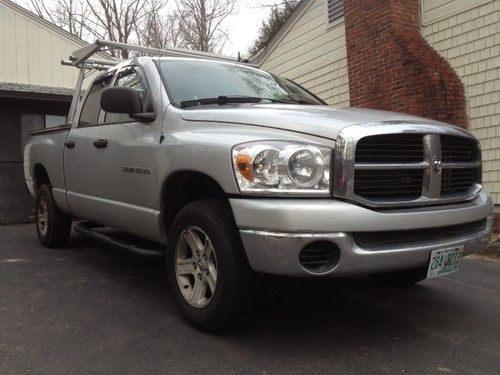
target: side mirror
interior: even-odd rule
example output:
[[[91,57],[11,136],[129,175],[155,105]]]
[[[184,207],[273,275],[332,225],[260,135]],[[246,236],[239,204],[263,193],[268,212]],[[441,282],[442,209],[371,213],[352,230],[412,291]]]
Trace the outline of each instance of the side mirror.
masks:
[[[131,114],[138,113],[142,113],[142,100],[139,92],[133,89],[125,87],[110,87],[103,90],[101,97],[101,107],[105,112],[120,113]]]

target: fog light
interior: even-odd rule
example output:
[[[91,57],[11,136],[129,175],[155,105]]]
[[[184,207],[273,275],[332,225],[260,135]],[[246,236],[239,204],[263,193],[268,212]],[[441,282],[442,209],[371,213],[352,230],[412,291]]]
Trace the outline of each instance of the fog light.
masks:
[[[299,261],[302,267],[310,272],[321,274],[327,272],[333,269],[338,264],[340,257],[340,250],[336,244],[326,241],[315,241],[305,246],[299,253]]]

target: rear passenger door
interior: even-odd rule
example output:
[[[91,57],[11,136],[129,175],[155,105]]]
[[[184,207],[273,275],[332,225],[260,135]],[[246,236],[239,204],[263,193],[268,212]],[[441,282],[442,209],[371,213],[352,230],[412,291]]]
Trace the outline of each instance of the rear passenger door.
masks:
[[[93,143],[96,139],[97,135],[97,128],[99,125],[99,118],[101,113],[100,102],[102,91],[111,85],[114,78],[114,74],[107,74],[94,82],[90,88],[79,113],[75,119],[78,118],[77,123],[73,124],[65,143],[64,154],[64,171],[66,186],[68,203],[75,216],[80,216],[85,217],[80,210],[81,206],[85,207],[86,204],[94,203],[94,198],[98,196],[100,187],[96,179],[96,168],[97,162]]]
[[[156,228],[154,223],[159,213],[154,205],[159,195],[158,172],[156,168],[156,152],[158,151],[161,119],[148,123],[137,121],[126,114],[108,113],[100,111],[96,125],[83,124],[76,129],[77,135],[82,140],[82,156],[90,161],[92,180],[76,183],[77,187],[85,187],[85,197],[79,195],[78,191],[68,193],[71,208],[83,214],[82,216],[103,224],[149,238]],[[130,66],[121,69],[112,84],[116,86],[128,87],[137,90],[142,96],[144,112],[155,112],[155,107],[145,75],[139,66]]]

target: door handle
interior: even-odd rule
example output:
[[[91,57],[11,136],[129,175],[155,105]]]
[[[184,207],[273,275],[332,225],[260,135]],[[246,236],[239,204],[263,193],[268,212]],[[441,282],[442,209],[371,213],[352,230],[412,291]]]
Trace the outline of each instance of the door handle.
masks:
[[[65,147],[69,149],[73,149],[75,146],[75,141],[71,140],[67,141],[66,141],[64,145],[65,145]]]
[[[93,145],[97,148],[106,148],[108,144],[108,141],[104,139],[97,139],[99,140],[94,140]]]

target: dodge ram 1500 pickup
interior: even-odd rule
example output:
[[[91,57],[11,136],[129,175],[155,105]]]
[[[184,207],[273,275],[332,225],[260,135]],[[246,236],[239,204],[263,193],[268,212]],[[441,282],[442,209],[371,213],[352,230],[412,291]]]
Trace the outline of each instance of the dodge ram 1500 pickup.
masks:
[[[484,248],[492,227],[492,199],[481,187],[481,158],[478,140],[462,129],[432,120],[403,114],[357,108],[336,109],[295,83],[246,64],[202,55],[184,56],[177,50],[159,57],[139,56],[102,69],[82,96],[80,78],[67,125],[35,132],[25,150],[25,176],[28,190],[36,199],[36,228],[41,245],[48,247],[64,246],[70,235],[73,217],[87,221],[76,225],[80,231],[141,254],[163,254],[172,295],[183,316],[197,328],[213,331],[240,323],[249,316],[255,302],[261,273],[299,277],[327,277],[365,274],[394,284],[407,284],[457,271],[461,257]],[[107,66],[88,57],[106,43],[98,42],[72,56],[71,64],[84,70]],[[117,230],[129,236],[116,236]]]

